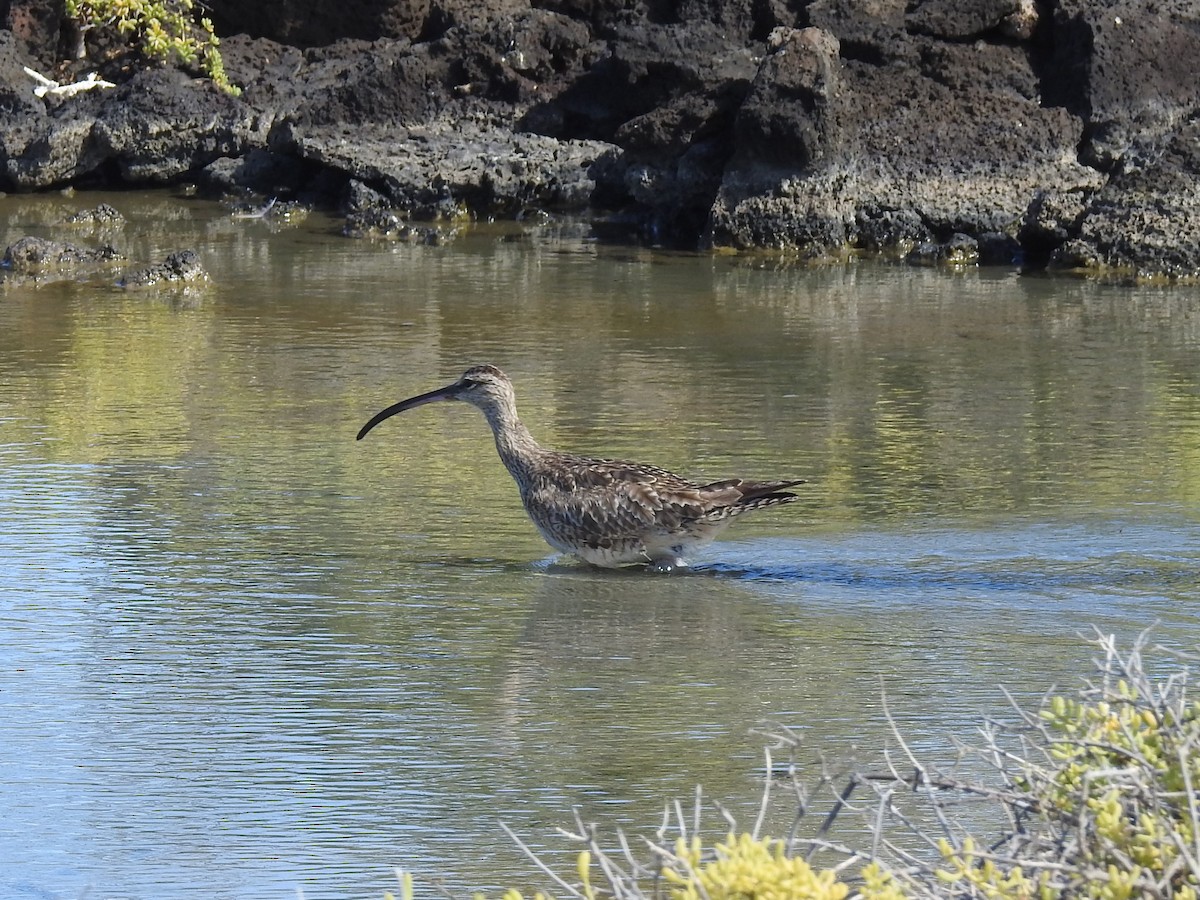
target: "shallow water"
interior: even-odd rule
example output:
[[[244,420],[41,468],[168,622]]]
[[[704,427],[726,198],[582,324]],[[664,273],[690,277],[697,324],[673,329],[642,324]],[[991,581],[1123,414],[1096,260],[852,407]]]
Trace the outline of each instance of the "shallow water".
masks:
[[[539,885],[497,822],[555,854],[574,807],[601,824],[649,831],[668,799],[690,796],[695,784],[752,817],[766,729],[788,725],[833,759],[875,759],[888,734],[881,696],[915,747],[936,755],[1006,705],[998,683],[1026,701],[1087,671],[1092,626],[1130,640],[1149,624],[1169,647],[1200,644],[1200,293],[861,265],[812,270],[766,262],[605,247],[574,222],[484,228],[438,248],[344,240],[320,216],[294,223],[234,220],[223,207],[159,194],[0,199],[5,245],[104,198],[130,219],[111,239],[139,266],[184,246],[198,249],[212,277],[206,285],[128,293],[99,283],[0,287],[0,810],[0,897],[374,897],[393,887],[391,865],[443,878],[453,890]],[[524,420],[544,442],[567,449],[640,459],[700,477],[807,477],[798,503],[738,522],[682,576],[595,571],[552,556],[527,521],[477,412],[454,404],[414,409],[355,442],[357,427],[387,403],[446,383],[470,363],[498,363],[516,380]]]

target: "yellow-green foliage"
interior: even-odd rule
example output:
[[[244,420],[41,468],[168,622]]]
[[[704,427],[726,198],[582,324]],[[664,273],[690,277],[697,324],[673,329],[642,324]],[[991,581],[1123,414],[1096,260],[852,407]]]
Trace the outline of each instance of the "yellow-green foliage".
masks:
[[[401,900],[413,900],[414,896],[414,882],[412,873],[402,869],[397,869],[396,874],[401,886]],[[385,892],[384,896],[385,900],[396,900],[395,895],[389,892]]]
[[[236,97],[241,91],[228,80],[218,48],[219,42],[210,19],[203,17],[193,22],[194,0],[66,0],[66,15],[84,27],[112,27],[146,59],[164,62],[176,60],[188,65],[197,65],[220,89]]]
[[[944,866],[936,875],[946,884],[992,900],[1056,900],[1063,897],[1120,900],[1152,894],[1177,900],[1197,900],[1198,874],[1190,863],[1200,854],[1195,827],[1200,806],[1200,703],[1171,705],[1120,681],[1096,701],[1055,696],[1038,714],[1048,741],[1045,750],[1051,766],[1030,766],[1019,783],[1037,814],[1033,826],[1071,851],[1054,866],[1038,867],[1038,860],[1028,859],[1025,866],[981,854],[975,842],[968,837],[958,849],[943,840],[940,845]]]
[[[920,782],[897,775],[882,794],[877,820],[891,807],[893,792],[928,785],[946,836],[939,840],[916,824],[912,831],[940,849],[940,859],[846,850],[851,859],[865,864],[851,881],[859,900],[1200,900],[1200,703],[1186,698],[1186,672],[1155,685],[1144,671],[1139,645],[1123,657],[1109,637],[1099,642],[1109,653],[1103,683],[1073,698],[1053,697],[1034,712],[1021,714],[1018,750],[999,742],[1006,731],[990,730],[981,757],[994,765],[1004,787],[973,785],[925,771]],[[707,851],[695,835],[680,837],[672,847],[652,843],[653,862],[637,862],[626,847],[627,866],[586,837],[611,888],[602,895],[639,900],[846,900],[850,889],[833,870],[815,870],[803,860],[789,855],[783,842],[736,831]],[[1010,830],[985,841],[969,836],[938,797],[958,789],[993,799]],[[585,851],[579,858],[580,889],[558,880],[576,899],[597,900],[590,879],[591,855]],[[643,883],[646,872],[662,871],[649,888]],[[880,823],[876,847],[886,842]],[[511,891],[504,900],[524,900]]]
[[[1035,794],[1048,813],[1066,814],[1079,830],[1080,864],[1107,871],[1115,868],[1123,877],[1110,881],[1112,898],[1123,900],[1125,880],[1134,872],[1170,888],[1176,900],[1195,900],[1198,873],[1181,864],[1181,851],[1196,854],[1200,836],[1194,832],[1200,797],[1200,703],[1169,705],[1138,694],[1127,682],[1121,680],[1105,699],[1090,703],[1057,696],[1039,713],[1053,739],[1048,753],[1059,765],[1047,779],[1032,783]]]
[[[582,895],[589,900],[595,900],[595,890],[590,879],[591,853],[587,849],[579,853],[577,857],[577,869],[580,879]],[[509,889],[502,895],[501,900],[525,900],[524,894],[515,889]],[[543,893],[539,891],[532,895],[531,900],[552,900]],[[487,900],[483,894],[479,893],[474,895],[473,900]],[[405,900],[412,900],[411,896]]]
[[[1008,867],[1003,866],[990,859],[978,859],[974,839],[966,838],[961,849],[956,850],[944,839],[938,844],[946,868],[937,870],[937,878],[959,890],[969,887],[972,894],[993,900],[1055,900],[1062,894],[1051,885],[1049,870],[1032,877],[1027,876],[1020,865]]]
[[[714,845],[711,853],[706,852],[697,836],[688,841],[681,838],[675,843],[674,856],[662,870],[671,900],[845,900],[850,890],[831,870],[815,870],[803,859],[786,855],[784,842],[768,838],[756,838],[746,833],[731,833],[725,840]],[[581,887],[579,893],[588,900],[595,900],[597,895],[590,878],[591,854],[585,850],[578,855],[577,864]],[[890,893],[894,888],[886,874],[880,874],[877,879],[878,893],[863,896],[871,900],[905,900],[902,893]],[[526,900],[520,892],[509,889],[501,900]],[[531,900],[548,900],[538,891]]]
[[[714,847],[715,857],[702,862],[703,852],[699,838],[694,837],[690,843],[681,838],[676,844],[675,852],[680,865],[664,869],[663,875],[670,885],[672,900],[844,900],[849,889],[831,870],[816,871],[803,859],[786,855],[783,841],[733,833]]]
[[[863,867],[861,871],[862,884],[858,890],[862,900],[909,900],[907,892],[897,881],[893,874],[876,862],[872,862]]]

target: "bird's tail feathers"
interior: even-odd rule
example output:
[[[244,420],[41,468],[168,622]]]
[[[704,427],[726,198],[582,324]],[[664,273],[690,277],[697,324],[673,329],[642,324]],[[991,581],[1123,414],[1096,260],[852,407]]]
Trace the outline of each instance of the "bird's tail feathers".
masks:
[[[795,480],[760,482],[743,482],[737,486],[742,496],[739,505],[745,504],[762,499],[775,498],[774,502],[787,502],[783,498],[790,498],[794,499],[796,495],[783,489],[806,483],[803,479]]]
[[[768,493],[744,499],[737,504],[736,508],[738,512],[744,512],[792,502],[798,499],[797,494],[781,491]]]

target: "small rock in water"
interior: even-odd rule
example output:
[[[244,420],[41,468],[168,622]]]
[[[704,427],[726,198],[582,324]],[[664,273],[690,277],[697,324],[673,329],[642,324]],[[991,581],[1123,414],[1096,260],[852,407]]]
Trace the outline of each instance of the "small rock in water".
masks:
[[[95,250],[69,243],[28,236],[18,240],[6,248],[2,267],[19,275],[65,274],[120,258],[120,254],[113,248],[107,245]]]
[[[371,207],[360,211],[349,212],[342,232],[346,237],[367,238],[385,238],[399,241],[432,245],[445,244],[457,236],[458,231],[457,227],[444,228],[433,226],[418,226],[410,223],[391,211],[375,207]]]
[[[1066,242],[1052,253],[1049,265],[1050,270],[1067,271],[1099,271],[1105,267],[1105,260],[1094,245],[1083,240],[1075,239]]]
[[[128,287],[148,286],[164,282],[179,282],[206,279],[207,274],[202,265],[198,254],[192,250],[183,250],[172,253],[160,264],[126,273],[118,282],[119,286]]]
[[[1002,265],[1006,266],[1021,265],[1024,260],[1022,247],[1016,239],[1010,235],[1000,232],[985,232],[979,236],[978,241],[979,262],[984,265]]]
[[[939,264],[954,265],[975,264],[979,257],[979,243],[972,237],[956,232],[947,242],[924,242],[912,250],[905,259],[910,263],[917,265],[935,265]]]
[[[67,218],[66,222],[70,224],[116,226],[125,224],[125,217],[117,210],[108,204],[102,203],[94,208],[81,210]]]

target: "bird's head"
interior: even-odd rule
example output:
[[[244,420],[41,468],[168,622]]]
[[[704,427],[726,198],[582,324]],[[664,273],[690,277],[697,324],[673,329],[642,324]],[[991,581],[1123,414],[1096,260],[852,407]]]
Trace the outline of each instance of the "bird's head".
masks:
[[[480,365],[467,369],[458,380],[444,387],[399,402],[382,410],[369,420],[358,433],[357,440],[361,439],[378,424],[397,414],[428,403],[454,400],[468,402],[487,413],[490,410],[515,404],[515,397],[511,381],[500,369],[490,365]]]
[[[457,382],[447,388],[453,394],[446,399],[462,400],[483,409],[489,406],[502,405],[515,399],[513,386],[507,375],[495,366],[489,365],[479,365],[466,370]]]

